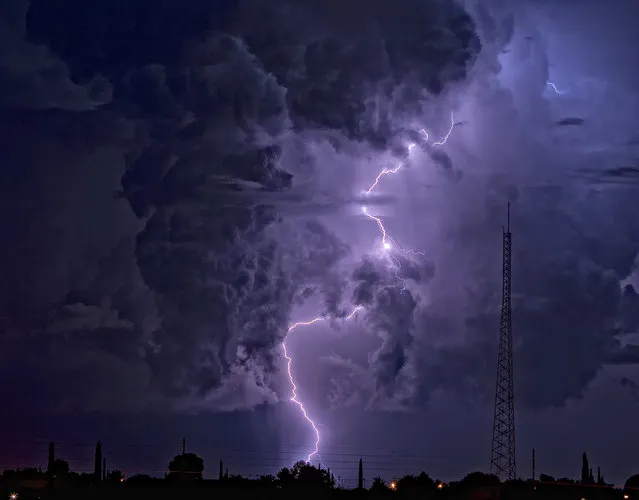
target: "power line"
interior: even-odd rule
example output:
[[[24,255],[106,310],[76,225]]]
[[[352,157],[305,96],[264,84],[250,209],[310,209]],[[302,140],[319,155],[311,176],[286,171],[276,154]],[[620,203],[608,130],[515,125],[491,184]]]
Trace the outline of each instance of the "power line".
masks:
[[[138,467],[140,466],[121,469],[117,468],[117,470],[128,473],[134,472],[139,474],[141,471],[159,473],[157,472],[168,473],[171,471],[165,468],[149,467]],[[254,468],[280,468],[281,464],[261,462],[263,463],[242,464],[243,467]],[[38,469],[32,464],[16,464],[12,465],[0,465],[0,470],[25,469]],[[352,467],[329,467],[333,471],[358,471],[357,463]],[[373,467],[366,470],[383,471],[397,471],[397,468],[387,467]],[[72,469],[71,472],[79,472],[77,473],[88,472],[93,473],[95,469],[93,468]]]
[[[390,452],[369,453],[349,452],[322,452],[321,457],[339,457],[376,458],[386,458],[416,460],[419,459],[445,459],[458,460],[460,456],[449,454],[428,454],[424,453],[420,454],[397,454]],[[294,448],[281,447],[275,448],[230,448],[220,445],[220,454],[230,457],[236,452],[243,453],[242,457],[246,457],[245,453],[262,455],[271,453],[277,455],[297,455],[302,454],[307,450],[312,448],[307,445]],[[91,443],[72,443],[54,440],[50,441],[40,440],[31,441],[15,440],[4,440],[0,439],[0,444],[14,444],[20,446],[30,445],[43,446],[48,446],[49,442],[54,442],[58,448],[78,448],[85,447],[93,453],[95,442]],[[158,444],[110,444],[106,441],[102,440],[105,451],[111,450],[136,448],[141,449],[160,449],[167,450],[166,446]],[[340,449],[339,445],[330,447]]]
[[[257,467],[280,468],[286,465],[286,461],[278,457],[224,457],[225,465],[237,468],[253,468]],[[369,461],[365,461],[367,470],[395,470],[399,469],[412,470],[424,470],[424,464],[415,462],[414,463],[398,461],[387,459],[388,460]],[[357,470],[357,460],[328,460],[323,458],[322,462],[325,466],[329,466],[333,469],[346,470]],[[44,457],[19,456],[15,458],[15,462],[10,466],[0,466],[0,468],[6,468],[17,467],[17,461],[23,464],[31,464],[27,467],[32,467],[36,464],[46,464],[48,460]],[[93,457],[87,455],[82,457],[72,457],[62,456],[61,458],[68,462],[90,462]],[[111,461],[112,466],[115,466],[113,461]]]
[[[235,456],[223,455],[223,458],[226,463],[251,463],[256,461],[263,462],[273,462],[282,463],[282,461],[290,460],[290,457],[272,456],[267,455],[263,456],[250,455],[244,456]],[[366,466],[386,465],[390,464],[400,466],[415,466],[420,465],[421,461],[415,460],[397,460],[390,456],[385,459],[365,460]],[[326,455],[322,455],[322,463],[343,464],[355,463],[359,457],[352,456],[352,459],[331,459]],[[42,455],[30,454],[19,454],[12,456],[16,459],[20,459],[31,460],[39,462],[46,462],[48,458]],[[93,455],[79,456],[70,456],[62,454],[60,456],[67,461],[79,461],[93,459]],[[452,457],[446,457],[446,461],[456,461],[459,459]],[[106,452],[104,456],[110,456]]]

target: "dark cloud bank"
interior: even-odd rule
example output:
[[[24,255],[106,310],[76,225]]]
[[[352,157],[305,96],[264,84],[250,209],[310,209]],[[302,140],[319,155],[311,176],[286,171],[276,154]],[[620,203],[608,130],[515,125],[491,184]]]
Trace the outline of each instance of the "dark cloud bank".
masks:
[[[296,172],[310,170],[320,177],[325,159],[308,152],[288,155],[300,141],[330,144],[334,155],[352,155],[353,149],[369,156],[403,150],[417,120],[472,80],[494,79],[499,70],[491,56],[514,36],[507,19],[471,10],[471,15],[451,1],[301,2],[189,2],[188,8],[173,1],[132,1],[115,8],[112,1],[12,1],[0,7],[3,37],[16,51],[0,51],[0,134],[2,203],[1,287],[2,369],[17,381],[15,390],[45,392],[53,408],[118,411],[157,409],[235,409],[277,401],[288,388],[281,385],[281,344],[294,307],[317,293],[337,317],[355,303],[365,306],[364,330],[377,334],[382,341],[358,369],[372,372],[374,385],[360,388],[373,408],[411,408],[425,403],[434,389],[453,390],[462,397],[490,397],[494,369],[499,293],[499,225],[493,218],[510,199],[515,205],[515,307],[519,402],[524,406],[545,407],[578,397],[604,363],[636,364],[637,352],[620,346],[618,336],[639,329],[639,299],[633,287],[619,284],[631,274],[639,246],[639,225],[632,194],[576,193],[571,188],[551,187],[531,195],[517,183],[532,178],[525,173],[485,170],[491,181],[477,180],[461,156],[457,166],[471,175],[443,181],[450,201],[440,207],[450,223],[438,237],[437,251],[401,262],[408,289],[376,255],[358,255],[313,214],[294,217],[277,205],[278,194],[296,192]],[[516,99],[495,89],[495,123],[512,112]],[[326,394],[337,405],[354,394],[345,394]],[[442,148],[438,163],[451,166],[454,162]],[[474,152],[498,159],[500,152],[490,148]]]

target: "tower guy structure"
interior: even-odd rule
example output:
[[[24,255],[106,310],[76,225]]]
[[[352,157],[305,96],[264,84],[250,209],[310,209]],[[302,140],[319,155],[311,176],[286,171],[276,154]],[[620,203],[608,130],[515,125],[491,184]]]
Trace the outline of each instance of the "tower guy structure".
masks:
[[[509,480],[516,479],[515,419],[514,410],[513,353],[511,302],[511,243],[510,220],[510,204],[508,204],[508,216],[506,229],[502,227],[503,233],[503,261],[502,284],[502,299],[500,321],[500,329],[498,353],[495,402],[490,472],[503,480]]]

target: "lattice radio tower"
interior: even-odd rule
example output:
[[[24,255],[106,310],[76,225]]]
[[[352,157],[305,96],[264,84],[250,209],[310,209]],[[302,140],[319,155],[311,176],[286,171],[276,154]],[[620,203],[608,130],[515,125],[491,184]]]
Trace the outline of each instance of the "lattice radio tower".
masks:
[[[497,368],[496,388],[490,472],[503,480],[509,480],[516,479],[515,421],[514,408],[513,351],[511,304],[511,243],[510,220],[510,204],[508,204],[508,212],[507,227],[503,231],[503,263],[502,286],[502,298]]]

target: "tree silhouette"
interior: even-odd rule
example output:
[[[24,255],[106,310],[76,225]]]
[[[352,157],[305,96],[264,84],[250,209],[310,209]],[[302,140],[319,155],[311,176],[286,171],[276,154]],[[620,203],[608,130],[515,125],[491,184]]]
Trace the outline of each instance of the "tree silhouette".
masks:
[[[197,455],[192,453],[183,453],[185,454],[176,455],[171,461],[168,466],[169,472],[167,478],[173,480],[178,480],[182,481],[191,480],[202,479],[202,475],[204,467],[203,459]]]
[[[119,484],[124,481],[124,476],[122,472],[118,470],[114,470],[114,471],[109,472],[106,477],[106,481],[110,483],[117,484]]]
[[[625,483],[624,487],[627,488],[633,488],[631,489],[639,488],[639,473],[628,478]]]
[[[303,461],[298,461],[291,469],[285,468],[281,469],[277,475],[279,485],[283,487],[292,486],[300,487],[317,488],[321,487],[330,488],[334,488],[334,480],[328,471],[314,466]]]
[[[78,487],[83,488],[89,487],[94,484],[94,473],[76,473],[71,470],[68,474],[68,483]]]
[[[497,486],[501,483],[497,476],[480,472],[473,472],[466,475],[458,484],[463,487],[468,488],[482,487]]]
[[[374,478],[370,488],[371,491],[382,492],[388,491],[388,488],[382,478],[378,476]]]
[[[144,486],[154,482],[154,478],[148,475],[144,474],[136,474],[131,477],[127,480],[127,484],[132,485],[137,485]]]
[[[68,476],[70,471],[69,464],[65,460],[59,459],[55,459],[53,463],[53,474],[58,477],[64,477]]]
[[[591,468],[590,470],[588,458],[586,452],[584,452],[582,456],[582,461],[581,480],[582,484],[590,484]]]
[[[3,479],[15,479],[24,480],[43,479],[47,476],[39,469],[35,468],[19,468],[14,470],[5,470],[3,474]]]
[[[571,484],[575,484],[576,482],[575,480],[564,476],[556,480],[560,483]]]
[[[399,479],[396,483],[397,492],[418,491],[423,492],[436,490],[436,484],[434,480],[424,472],[422,472],[417,476],[407,475]]]
[[[276,476],[280,486],[285,487],[291,485],[295,480],[292,471],[288,468],[284,467],[278,472]]]
[[[276,477],[272,475],[268,474],[270,475],[260,475],[259,480],[259,482],[262,486],[271,488],[269,487],[275,486],[276,482]]]

